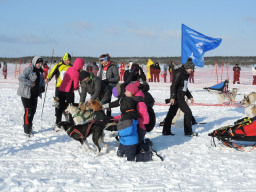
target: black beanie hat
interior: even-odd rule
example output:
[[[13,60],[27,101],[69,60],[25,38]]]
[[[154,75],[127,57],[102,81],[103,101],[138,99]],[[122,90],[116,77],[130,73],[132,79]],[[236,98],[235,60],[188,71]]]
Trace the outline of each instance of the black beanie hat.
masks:
[[[42,58],[38,58],[36,62],[36,64],[39,63],[43,63],[43,59]]]
[[[195,67],[195,66],[191,58],[188,58],[187,62],[184,64],[185,69],[193,69],[194,71]]]
[[[86,71],[81,71],[79,75],[79,80],[81,81],[88,77],[90,77],[90,73]]]

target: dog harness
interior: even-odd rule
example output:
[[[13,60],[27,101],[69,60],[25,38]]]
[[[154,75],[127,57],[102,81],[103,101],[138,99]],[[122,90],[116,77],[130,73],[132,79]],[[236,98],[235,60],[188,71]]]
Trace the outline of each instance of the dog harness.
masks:
[[[84,136],[78,129],[73,129],[75,130],[71,131],[69,135],[71,136],[74,132],[80,135],[83,139],[87,137],[90,131],[92,126],[95,122],[96,121],[90,121],[90,124],[89,124],[85,134]]]
[[[85,113],[79,113],[81,112],[79,109],[77,110],[72,114],[72,118],[74,118],[79,116],[84,120],[82,121],[87,122],[87,120],[93,117],[94,113],[95,112],[89,113],[91,114],[87,117],[84,117],[83,114]],[[90,109],[89,111],[91,111]]]

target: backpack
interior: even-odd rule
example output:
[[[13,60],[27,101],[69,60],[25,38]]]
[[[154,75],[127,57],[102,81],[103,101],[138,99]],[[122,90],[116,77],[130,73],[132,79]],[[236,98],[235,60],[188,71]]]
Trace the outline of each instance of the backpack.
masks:
[[[143,92],[145,96],[145,100],[144,101],[147,106],[148,114],[149,112],[149,120],[150,118],[149,124],[147,124],[145,125],[146,129],[147,132],[151,132],[153,130],[156,123],[156,118],[155,113],[153,107],[155,101],[151,94],[148,92]]]
[[[153,109],[153,108],[148,105],[147,104],[147,108],[149,115],[149,120],[150,118],[149,122],[150,123],[145,125],[146,129],[147,132],[151,132],[154,128],[156,122],[155,113]]]

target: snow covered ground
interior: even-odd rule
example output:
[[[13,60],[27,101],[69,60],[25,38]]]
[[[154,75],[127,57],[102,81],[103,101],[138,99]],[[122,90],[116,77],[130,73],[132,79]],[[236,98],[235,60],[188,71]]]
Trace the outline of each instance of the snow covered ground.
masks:
[[[208,123],[193,126],[194,131],[199,133],[199,137],[184,137],[182,119],[180,118],[172,129],[175,136],[161,136],[162,127],[158,125],[165,117],[168,106],[154,105],[157,123],[153,131],[145,135],[154,142],[154,147],[160,155],[164,157],[164,161],[154,161],[145,163],[127,162],[126,159],[117,157],[116,152],[118,145],[117,141],[107,131],[105,139],[109,147],[109,152],[105,154],[105,148],[97,158],[93,152],[84,152],[79,143],[71,139],[64,131],[55,133],[52,129],[55,119],[54,110],[51,106],[54,92],[54,84],[52,80],[48,87],[42,120],[41,117],[43,99],[39,100],[37,112],[34,121],[34,131],[38,132],[32,138],[28,138],[23,135],[23,108],[20,98],[15,94],[19,83],[14,77],[14,66],[9,65],[9,75],[7,81],[0,75],[0,114],[1,118],[0,125],[0,191],[119,191],[181,191],[186,192],[193,191],[222,192],[247,191],[245,192],[255,191],[256,187],[255,177],[256,171],[256,150],[249,152],[242,152],[220,146],[215,147],[211,146],[211,138],[207,135],[213,130],[226,125],[232,124],[235,120],[244,117],[244,109],[239,107],[221,106],[190,106],[197,121]],[[217,96],[207,92],[202,88],[216,84],[216,77],[214,73],[214,67],[198,68],[195,75],[195,84],[189,84],[189,88],[192,92],[196,103],[214,104],[219,102]],[[234,85],[230,82],[230,89],[237,86],[238,90],[236,101],[240,101],[244,95],[256,90],[251,84],[252,80],[250,68],[242,68],[241,85]],[[150,83],[152,94],[157,102],[164,103],[164,99],[169,98],[169,89],[170,83]],[[118,114],[120,110],[114,109],[113,113]],[[91,137],[88,142],[93,148]],[[227,77],[223,72],[223,79]],[[75,98],[78,102],[78,93]]]

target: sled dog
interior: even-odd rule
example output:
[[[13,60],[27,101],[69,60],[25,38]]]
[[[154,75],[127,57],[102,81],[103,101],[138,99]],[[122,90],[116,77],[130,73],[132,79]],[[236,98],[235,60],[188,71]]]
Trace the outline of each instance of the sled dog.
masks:
[[[85,144],[89,150],[94,151],[89,145],[87,140],[87,136],[92,135],[92,138],[93,142],[97,148],[96,154],[98,156],[101,150],[101,148],[99,144],[102,143],[106,149],[106,154],[108,151],[108,146],[104,141],[104,135],[103,130],[105,126],[106,125],[102,122],[96,122],[98,121],[92,122],[94,121],[90,122],[80,125],[78,125],[72,126],[72,124],[69,122],[65,121],[58,123],[58,125],[57,125],[59,129],[64,129],[71,138],[80,142],[84,150],[87,151],[86,146],[85,148]]]
[[[225,100],[229,100],[231,104],[232,103],[235,101],[238,90],[237,88],[233,88],[231,92],[227,91],[229,92],[223,92],[208,90],[210,93],[215,94],[218,96],[219,102],[220,104],[224,102]]]
[[[86,122],[93,120],[94,114],[93,110],[91,109],[85,110],[85,111],[80,109],[76,106],[72,104],[69,104],[66,109],[65,112],[71,114],[72,117],[76,125],[85,123]]]
[[[247,117],[251,117],[251,118],[255,116],[256,116],[256,107],[253,103],[252,101],[255,101],[256,98],[256,93],[252,92],[254,93],[250,93],[248,96],[244,96],[243,100],[241,101],[240,102],[241,105],[245,107],[245,113]],[[252,96],[254,96],[255,94],[255,97]],[[250,98],[249,96],[250,94]]]
[[[242,101],[240,102],[243,106],[244,101],[245,102],[249,103],[248,102],[251,104],[252,104],[256,102],[256,92],[252,92],[248,95],[244,95],[244,97]]]

